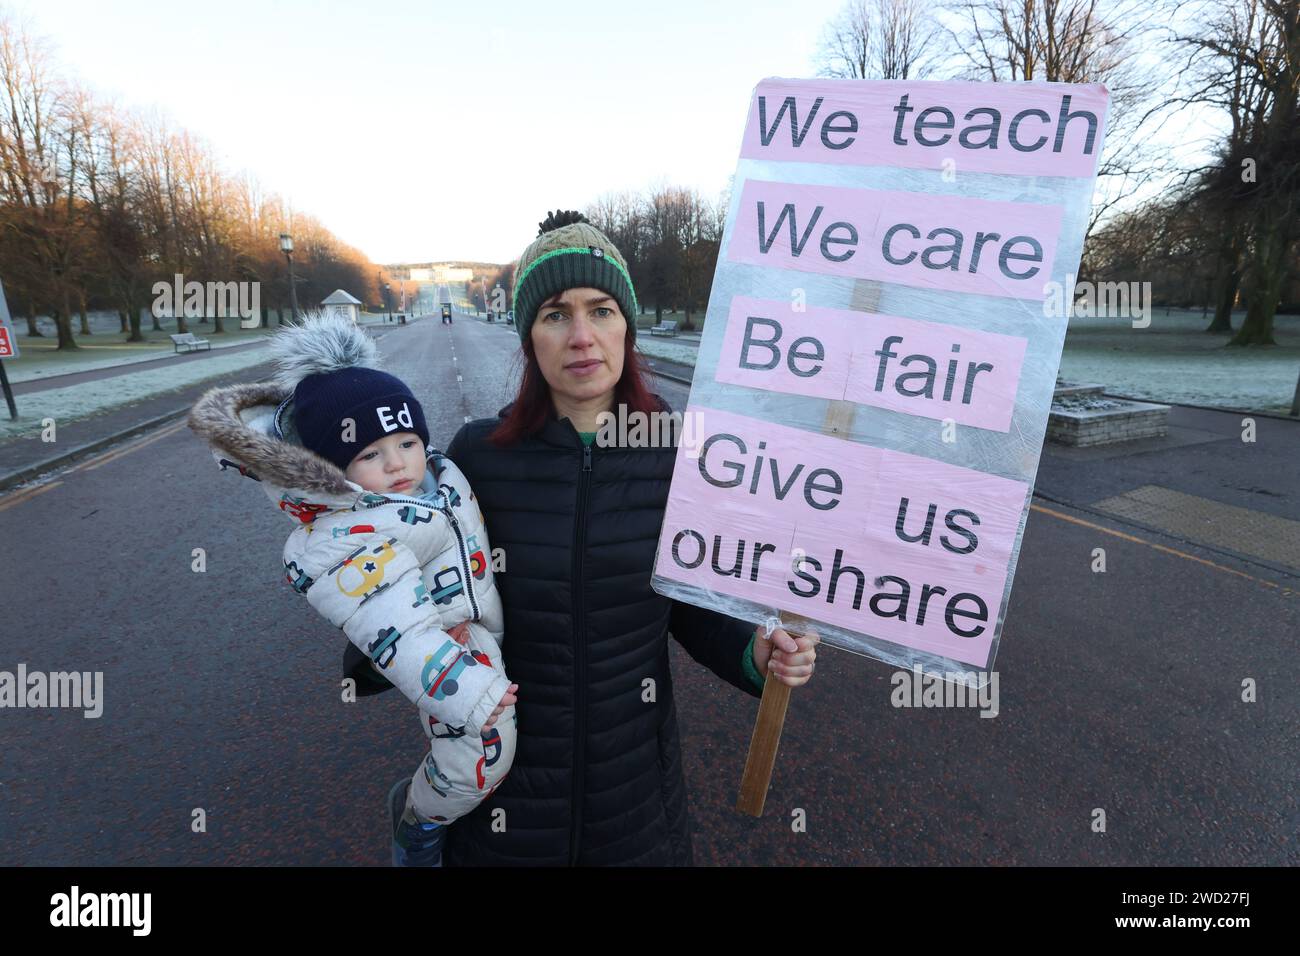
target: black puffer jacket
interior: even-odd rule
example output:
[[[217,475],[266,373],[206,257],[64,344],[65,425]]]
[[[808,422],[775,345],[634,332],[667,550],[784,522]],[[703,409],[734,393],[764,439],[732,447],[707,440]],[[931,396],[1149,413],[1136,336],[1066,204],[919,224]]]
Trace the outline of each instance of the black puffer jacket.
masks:
[[[732,685],[757,698],[762,690],[745,677],[741,658],[754,630],[750,624],[666,598],[651,590],[650,579],[675,456],[675,449],[585,446],[569,420],[551,417],[539,435],[502,450],[484,441],[498,420],[481,419],[463,426],[446,451],[468,479],[483,512],[493,547],[504,550],[504,568],[497,581],[505,612],[504,656],[509,679],[518,684],[518,746],[513,768],[490,799],[451,826],[444,854],[445,865],[691,865],[691,836],[667,646],[669,631],[694,658]],[[654,679],[653,700],[649,700],[646,678]]]

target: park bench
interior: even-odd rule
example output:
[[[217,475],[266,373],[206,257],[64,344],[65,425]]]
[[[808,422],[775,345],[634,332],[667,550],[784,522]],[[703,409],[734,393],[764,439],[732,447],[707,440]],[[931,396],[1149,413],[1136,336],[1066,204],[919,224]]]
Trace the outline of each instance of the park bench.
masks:
[[[173,342],[174,346],[174,354],[178,353],[183,349],[186,351],[192,351],[202,349],[210,349],[210,341],[196,338],[193,333],[188,332],[183,334],[172,334],[169,336]]]
[[[662,335],[675,336],[677,333],[677,321],[673,320],[665,320],[650,328],[651,335]]]

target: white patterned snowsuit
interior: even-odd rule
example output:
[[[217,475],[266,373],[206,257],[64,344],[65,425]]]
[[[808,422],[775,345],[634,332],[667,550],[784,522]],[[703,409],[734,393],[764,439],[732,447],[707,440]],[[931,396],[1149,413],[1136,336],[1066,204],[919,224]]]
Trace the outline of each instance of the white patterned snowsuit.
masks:
[[[257,384],[211,390],[191,414],[191,426],[213,444],[214,459],[259,482],[273,502],[298,525],[286,543],[283,556],[287,582],[371,660],[371,667],[417,704],[430,750],[412,780],[411,801],[425,818],[448,823],[473,809],[495,789],[512,765],[516,741],[515,707],[507,707],[484,737],[479,731],[509,687],[502,658],[503,611],[491,568],[491,552],[482,516],[466,479],[450,459],[429,448],[423,485],[410,495],[370,493],[338,474],[327,474],[324,490],[319,471],[335,468],[319,458],[304,463],[304,449],[292,441],[291,418],[270,385]],[[459,644],[447,631],[468,620],[466,645]],[[298,488],[291,480],[300,466],[304,476]]]

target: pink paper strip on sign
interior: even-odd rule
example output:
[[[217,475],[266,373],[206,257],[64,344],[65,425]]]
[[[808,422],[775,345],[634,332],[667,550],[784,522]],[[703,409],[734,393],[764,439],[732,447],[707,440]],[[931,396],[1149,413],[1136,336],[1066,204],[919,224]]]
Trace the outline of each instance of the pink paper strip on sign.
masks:
[[[774,391],[835,400],[845,400],[939,420],[950,418],[961,424],[1005,432],[1009,429],[1027,341],[1022,338],[888,315],[818,307],[795,312],[789,302],[737,296],[732,299],[716,374],[717,381]],[[900,342],[885,342],[891,337],[902,337]]]
[[[791,80],[768,78],[756,86],[742,145],[742,157],[758,160],[941,169],[945,160],[953,160],[957,171],[1004,173],[1026,176],[1092,177],[1103,148],[1107,92],[1101,84],[1005,83]]]
[[[842,627],[847,630],[979,666],[986,666],[1006,581],[1006,565],[960,564],[949,556],[938,557],[931,548],[900,541],[886,529],[858,536],[825,528],[801,529],[753,512],[721,511],[676,490],[667,504],[654,573],[670,579]],[[795,549],[799,549],[802,562],[796,567]]]
[[[986,562],[985,555],[1009,559],[1027,491],[1025,483],[915,455],[815,433],[695,404],[688,407],[698,445],[698,457],[688,457],[687,443],[680,445],[671,493],[687,495],[719,512],[734,511],[767,515],[777,523],[799,528],[831,526],[857,536],[876,526],[893,529],[899,502],[895,490],[918,501],[935,502],[943,508],[972,508],[980,515],[980,558],[968,557],[969,563]],[[953,489],[960,489],[961,499],[955,499]],[[824,490],[838,484],[839,492]]]
[[[730,261],[846,277],[873,279],[924,288],[1026,299],[1040,299],[1054,262],[1061,217],[1060,206],[1007,202],[914,193],[788,183],[746,179],[727,254]]]

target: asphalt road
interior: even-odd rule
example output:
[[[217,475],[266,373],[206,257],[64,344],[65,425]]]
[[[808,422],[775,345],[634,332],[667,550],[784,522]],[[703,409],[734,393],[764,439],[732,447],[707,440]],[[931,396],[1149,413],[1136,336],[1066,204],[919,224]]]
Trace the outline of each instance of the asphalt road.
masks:
[[[1297,863],[1300,698],[1294,669],[1300,637],[1297,585],[1275,586],[1258,568],[1182,542],[1140,534],[1120,522],[1054,502],[1031,511],[999,655],[1000,714],[985,720],[974,710],[893,708],[889,666],[830,648],[823,649],[814,681],[793,695],[765,815],[756,821],[732,810],[758,704],[672,650],[699,864],[925,864],[1248,865]],[[178,422],[0,501],[0,532],[7,554],[0,670],[104,672],[103,716],[91,720],[72,710],[0,709],[0,841],[9,864],[385,864],[388,850],[384,796],[420,760],[423,738],[410,705],[396,693],[343,704],[338,679],[343,643],[282,580],[279,554],[291,526],[253,484],[219,472],[199,440]],[[445,445],[466,417],[493,415],[511,396],[515,331],[460,316],[452,327],[429,321],[383,331],[379,350],[422,401],[434,441]],[[661,380],[658,390],[678,409],[684,406],[686,387]],[[1092,550],[1106,547],[1108,572],[1092,572]],[[1242,681],[1255,680],[1258,701],[1242,702]],[[206,571],[192,571],[195,547],[206,551]]]

